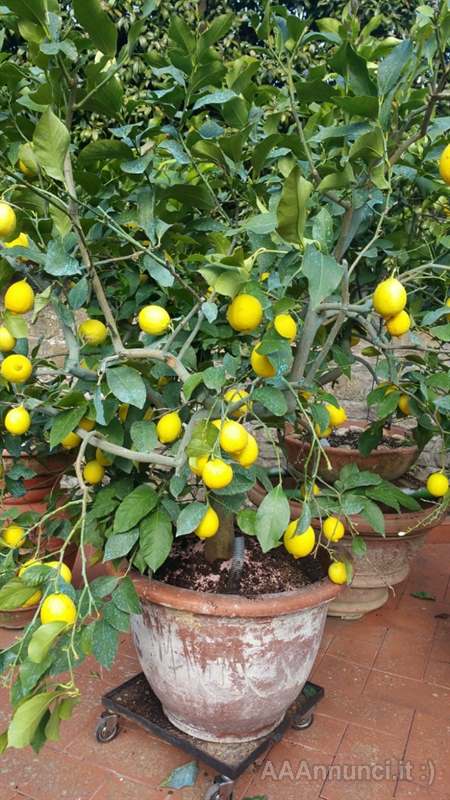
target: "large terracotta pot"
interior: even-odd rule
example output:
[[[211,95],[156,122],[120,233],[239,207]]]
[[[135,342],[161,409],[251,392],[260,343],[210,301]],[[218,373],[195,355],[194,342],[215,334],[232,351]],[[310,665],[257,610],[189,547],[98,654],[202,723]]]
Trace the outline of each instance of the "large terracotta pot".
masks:
[[[366,470],[377,474],[385,480],[392,481],[407,473],[416,460],[419,454],[419,447],[415,444],[407,444],[398,448],[391,448],[381,445],[374,450],[367,456],[363,456],[358,450],[347,447],[338,447],[324,446],[324,451],[330,463],[329,468],[323,455],[320,461],[318,473],[325,481],[333,483],[339,476],[340,470],[348,464],[353,463],[361,470]],[[306,460],[311,446],[309,442],[296,433],[291,425],[287,425],[285,439],[286,451],[288,462],[298,470],[304,470]],[[365,430],[369,425],[368,421],[349,420],[338,427],[342,429],[354,429]],[[384,431],[384,435],[395,435],[406,439],[410,435],[410,431],[400,426],[392,426]]]
[[[202,740],[221,742],[243,742],[260,738],[277,726],[288,708],[302,689],[311,671],[322,637],[328,605],[341,589],[326,578],[298,590],[250,599],[234,595],[202,593],[175,587],[136,574],[133,579],[142,603],[142,615],[132,617],[132,633],[142,668],[153,690],[160,700],[167,718],[179,729]]]
[[[34,477],[24,480],[25,494],[19,498],[6,494],[2,499],[2,504],[8,506],[14,506],[18,503],[37,503],[47,497],[51,491],[59,485],[63,474],[75,458],[71,452],[62,452],[51,454],[47,453],[42,455],[32,456],[24,453],[21,457],[26,465],[36,473]],[[3,456],[3,463],[6,474],[14,462],[14,458],[4,451]],[[0,490],[4,487],[4,482],[0,480]]]

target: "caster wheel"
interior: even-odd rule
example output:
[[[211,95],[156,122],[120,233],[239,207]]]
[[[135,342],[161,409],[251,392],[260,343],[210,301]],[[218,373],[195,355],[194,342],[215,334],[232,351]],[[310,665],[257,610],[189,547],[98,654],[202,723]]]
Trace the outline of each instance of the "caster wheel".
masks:
[[[301,717],[294,721],[291,727],[296,730],[304,730],[310,727],[313,723],[314,719],[314,715],[312,713],[307,716]]]
[[[106,743],[112,741],[117,736],[119,729],[118,717],[114,714],[108,714],[101,717],[97,724],[95,733],[97,741],[101,743]]]
[[[208,789],[203,800],[233,800],[234,796],[233,787],[234,789],[234,781],[222,776],[217,776],[213,785]]]

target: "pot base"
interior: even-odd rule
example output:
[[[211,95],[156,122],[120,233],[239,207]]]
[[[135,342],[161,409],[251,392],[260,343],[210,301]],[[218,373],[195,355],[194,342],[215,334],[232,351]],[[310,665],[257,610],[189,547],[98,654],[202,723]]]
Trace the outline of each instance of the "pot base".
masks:
[[[344,620],[356,620],[362,618],[366,613],[376,610],[381,607],[387,602],[389,595],[388,588],[384,587],[364,588],[359,588],[350,586],[343,591],[330,605],[328,609],[328,616],[338,617]]]
[[[163,711],[168,720],[178,729],[184,733],[197,739],[207,742],[222,744],[235,744],[256,741],[267,736],[280,725],[285,716],[284,712],[281,716],[274,724],[257,731],[253,734],[249,734],[245,736],[228,736],[220,737],[212,735],[209,731],[189,725],[183,720],[181,720],[170,712],[162,705]]]

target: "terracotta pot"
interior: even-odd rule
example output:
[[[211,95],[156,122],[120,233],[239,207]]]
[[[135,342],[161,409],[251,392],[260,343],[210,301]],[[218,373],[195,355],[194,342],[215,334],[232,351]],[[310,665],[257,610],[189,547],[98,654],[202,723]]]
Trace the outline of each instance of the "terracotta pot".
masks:
[[[392,481],[407,473],[416,460],[419,454],[419,447],[415,444],[407,444],[398,448],[391,448],[381,445],[367,456],[360,455],[359,450],[346,447],[337,447],[325,446],[324,450],[330,462],[329,469],[323,455],[319,465],[318,473],[325,481],[333,483],[339,476],[340,470],[348,464],[353,463],[361,470],[371,471],[386,480]],[[287,425],[285,438],[286,450],[288,462],[298,470],[304,470],[306,459],[310,450],[310,443],[294,432],[292,425]],[[370,425],[367,421],[349,420],[338,427],[342,429],[353,429],[364,430]],[[383,431],[384,435],[392,434],[406,439],[410,435],[410,431],[400,426],[393,426]]]
[[[19,498],[9,495],[5,495],[2,502],[6,506],[24,502],[33,503],[39,502],[49,495],[51,491],[59,485],[63,474],[73,461],[74,457],[72,453],[63,452],[52,454],[47,453],[39,456],[31,456],[25,453],[21,457],[27,466],[37,474],[33,477],[23,481],[26,493]],[[13,464],[14,458],[4,451],[3,460],[5,474]],[[0,480],[0,490],[4,487],[4,482]]]
[[[136,574],[133,580],[142,602],[143,614],[132,617],[132,632],[141,666],[153,690],[160,700],[167,718],[179,729],[202,740],[221,742],[243,742],[260,738],[276,727],[308,678],[321,642],[329,602],[339,593],[340,588],[325,578],[314,584],[287,593],[263,595],[253,600],[234,595],[203,593],[175,587]]]

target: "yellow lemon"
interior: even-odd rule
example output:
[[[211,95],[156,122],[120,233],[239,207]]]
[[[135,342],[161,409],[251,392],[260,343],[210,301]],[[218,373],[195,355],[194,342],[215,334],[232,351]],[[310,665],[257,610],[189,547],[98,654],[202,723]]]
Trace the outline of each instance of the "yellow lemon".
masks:
[[[108,337],[108,330],[104,323],[96,319],[87,319],[78,326],[78,333],[81,339],[86,343],[90,345],[98,345],[103,343]]]
[[[92,460],[87,462],[83,470],[83,477],[86,483],[93,485],[100,483],[103,479],[105,471],[104,467],[96,460]]]
[[[26,537],[25,530],[20,526],[12,524],[8,526],[2,531],[1,536],[4,543],[11,548],[15,548],[20,547],[23,542],[24,542]]]
[[[5,238],[9,238],[15,231],[17,223],[16,215],[14,210],[7,202],[0,202],[0,237]]]
[[[5,294],[4,303],[6,309],[14,313],[19,314],[27,313],[33,308],[35,295],[33,290],[26,280],[22,280],[14,283],[9,287]]]
[[[255,438],[252,434],[248,433],[248,440],[247,444],[243,450],[235,455],[235,457],[238,462],[242,467],[247,468],[253,465],[257,459],[259,454],[259,448],[257,442]]]
[[[211,489],[220,489],[225,487],[230,484],[233,479],[233,471],[231,466],[219,458],[215,458],[208,461],[204,467],[202,474],[202,480],[207,487]]]
[[[450,299],[449,297],[446,301],[446,306],[449,307],[450,307]],[[450,314],[448,314],[447,317],[447,321],[450,322]]]
[[[178,412],[170,412],[170,413],[163,415],[159,420],[156,427],[157,436],[160,442],[166,444],[171,443],[178,439],[182,432],[182,422]]]
[[[4,243],[4,246],[9,248],[16,247],[23,247],[27,248],[29,245],[29,239],[27,234],[22,232],[18,237],[11,241]]]
[[[73,449],[79,446],[81,442],[81,438],[77,433],[71,432],[64,437],[61,441],[61,444],[63,448],[68,450]]]
[[[32,365],[30,360],[25,356],[18,354],[14,354],[6,357],[3,361],[0,368],[1,375],[9,382],[18,384],[26,382],[32,374]]]
[[[307,402],[313,397],[313,393],[309,391],[305,390],[301,390],[300,392],[299,390],[299,397]]]
[[[87,418],[82,418],[80,422],[78,423],[78,427],[79,427],[89,432],[93,430],[95,426],[95,421],[91,420]]]
[[[336,517],[331,516],[323,521],[322,531],[325,537],[330,541],[336,542],[340,540],[344,536],[345,532],[345,528],[342,522]]]
[[[38,589],[29,599],[22,604],[21,608],[26,608],[34,606],[38,604],[42,596],[42,591]]]
[[[95,459],[101,466],[106,467],[112,465],[112,456],[108,455],[98,447],[95,452]]]
[[[228,322],[233,329],[239,332],[251,332],[260,324],[263,317],[263,309],[259,300],[254,296],[247,294],[239,294],[234,299],[227,309],[227,318]]]
[[[258,352],[258,345],[256,345],[251,354],[250,359],[251,365],[254,371],[257,375],[261,377],[268,378],[274,377],[276,373],[275,369],[268,358],[264,355],[260,355]]]
[[[407,301],[407,294],[405,288],[398,279],[391,277],[378,284],[373,295],[373,304],[375,311],[384,317],[391,317],[396,315],[403,311]]]
[[[18,164],[19,169],[22,173],[22,174],[30,179],[36,177],[36,174],[23,160],[19,159]]]
[[[441,177],[445,183],[450,185],[450,143],[444,149],[440,157],[439,164],[439,170]]]
[[[222,419],[213,419],[215,420],[211,420],[211,424],[215,426],[218,430],[221,430],[222,424]]]
[[[0,352],[8,352],[14,349],[16,342],[15,338],[9,331],[5,326],[0,326]]]
[[[46,562],[44,566],[57,570],[64,581],[68,583],[72,583],[72,573],[69,567],[65,563],[61,563],[58,561],[49,561],[51,562]]]
[[[190,457],[188,461],[190,470],[196,475],[201,477],[204,467],[208,460],[208,455],[196,457]]]
[[[264,282],[267,281],[270,276],[270,274],[268,271],[264,271],[260,276],[260,282]]]
[[[170,316],[164,308],[158,305],[149,305],[142,308],[138,315],[138,324],[143,332],[153,335],[160,335],[166,331],[171,322]]]
[[[332,429],[331,426],[326,427],[323,430],[317,422],[314,426],[314,428],[316,435],[320,438],[327,438],[332,433]]]
[[[347,419],[347,415],[345,410],[342,406],[337,407],[329,403],[326,403],[325,406],[329,416],[329,423],[331,427],[335,427],[339,425],[344,423]]]
[[[248,392],[242,389],[229,389],[224,395],[224,399],[226,403],[232,404],[244,399],[250,396]],[[238,408],[233,411],[230,415],[235,418],[238,418],[247,414],[251,407],[251,402],[243,404]]]
[[[313,483],[312,487],[307,485],[308,484],[303,484],[300,491],[300,494],[303,499],[309,499],[311,495],[313,496],[317,496],[321,494],[321,491],[319,487],[316,483]]]
[[[315,534],[313,528],[310,526],[304,531],[297,534],[298,520],[295,520],[289,524],[283,536],[283,542],[286,549],[295,559],[309,555],[315,547]]]
[[[405,334],[410,329],[411,325],[411,319],[408,313],[404,310],[386,320],[386,327],[391,336],[397,337]]]
[[[16,435],[22,435],[28,431],[31,425],[31,417],[28,411],[23,406],[19,406],[9,410],[5,417],[4,424],[9,433]]]
[[[201,539],[205,539],[210,538],[216,534],[219,528],[219,518],[216,512],[213,508],[209,507],[208,508],[200,523],[195,530],[195,534]]]
[[[228,453],[237,453],[243,450],[246,446],[248,442],[248,434],[244,427],[238,422],[230,420],[226,420],[222,423],[219,440],[221,448]]]
[[[331,581],[336,584],[343,584],[347,582],[347,571],[345,563],[341,561],[335,561],[331,563],[328,569],[328,576]]]
[[[71,625],[75,622],[77,615],[76,607],[71,598],[64,594],[60,593],[52,593],[46,597],[41,607],[40,614],[41,624],[47,624],[53,622],[63,622]]]
[[[447,494],[449,487],[449,480],[443,472],[437,472],[430,474],[427,480],[426,487],[428,491],[432,496],[437,497],[442,497]]]
[[[411,414],[411,410],[408,396],[404,394],[401,394],[399,399],[398,402],[398,407],[402,413],[406,416],[410,415]]]
[[[275,329],[279,335],[291,341],[296,338],[297,330],[297,324],[293,317],[289,314],[277,314],[274,319],[274,325]]]

